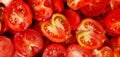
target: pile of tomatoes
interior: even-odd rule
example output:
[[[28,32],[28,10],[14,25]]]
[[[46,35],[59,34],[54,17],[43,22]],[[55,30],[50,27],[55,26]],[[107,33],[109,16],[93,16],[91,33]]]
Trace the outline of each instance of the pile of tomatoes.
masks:
[[[118,0],[0,0],[0,57],[120,57],[120,1]]]

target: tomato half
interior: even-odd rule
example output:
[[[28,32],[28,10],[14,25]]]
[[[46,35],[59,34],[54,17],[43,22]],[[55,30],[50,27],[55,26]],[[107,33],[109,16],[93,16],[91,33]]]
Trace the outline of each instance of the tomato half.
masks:
[[[114,57],[114,55],[113,51],[110,47],[106,46],[104,46],[99,49],[94,49],[92,55],[93,53],[93,57]]]
[[[91,51],[83,48],[77,44],[74,44],[70,45],[67,49],[66,53],[66,57],[92,57],[92,55]]]
[[[24,2],[20,1],[14,1],[9,4],[11,5],[9,5],[5,8],[4,13],[5,22],[10,29],[11,30],[17,32],[18,31],[22,31],[26,29],[31,25],[32,21],[32,14],[30,9],[29,8]]]
[[[90,17],[97,16],[104,12],[104,10],[109,2],[109,0],[92,0],[89,2],[90,3],[85,6],[81,8],[80,9],[83,14]]]
[[[43,53],[42,57],[65,57],[65,51],[66,51],[64,47],[62,45],[58,44],[52,44],[48,46],[47,46]]]
[[[91,1],[89,0],[67,0],[67,4],[70,8],[74,10],[78,10],[78,9],[83,7],[89,3]]]
[[[40,53],[40,51],[43,47],[43,39],[42,39],[40,34],[38,32],[31,29],[29,29],[25,30],[26,31],[16,33],[14,37],[14,44],[17,52],[25,56],[30,57],[36,55],[39,51]]]
[[[12,57],[13,57],[14,53],[14,48],[13,44],[11,40],[4,36],[0,36],[0,57],[9,57],[7,56]]]
[[[28,0],[28,3],[31,8],[33,12],[33,15],[34,19],[38,20],[39,21],[45,21],[49,19],[52,15],[53,13],[53,9],[52,0]]]
[[[71,36],[71,32],[70,25],[65,16],[61,14],[57,13],[55,14],[53,14],[52,19],[50,21],[46,21],[41,24],[41,29],[43,33],[47,38],[53,42],[62,42],[66,40]]]
[[[80,17],[78,13],[70,9],[67,9],[63,11],[63,13],[68,20],[70,24],[72,30],[76,30],[76,29],[80,23]]]
[[[120,10],[120,9],[115,9],[117,10],[113,10],[111,13],[110,12],[104,20],[104,22],[106,29],[110,32],[114,34],[120,34],[120,12],[119,14]]]
[[[63,11],[64,9],[64,4],[63,0],[59,0],[55,1],[57,0],[52,0],[54,7],[55,12],[59,12],[59,13]]]
[[[76,31],[76,37],[79,44],[83,47],[88,49],[92,49],[99,48],[101,45],[102,47],[102,45],[104,42],[106,38],[105,37],[105,32],[102,26],[96,21],[92,19],[88,18],[83,20],[82,21],[80,25],[79,25]]]

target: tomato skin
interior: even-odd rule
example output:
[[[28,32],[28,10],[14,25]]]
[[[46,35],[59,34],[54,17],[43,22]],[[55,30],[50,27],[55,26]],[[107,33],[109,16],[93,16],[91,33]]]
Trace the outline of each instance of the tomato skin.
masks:
[[[67,4],[71,9],[76,10],[77,10],[83,7],[89,3],[91,1],[89,0],[67,0]]]
[[[100,1],[96,0],[91,0],[87,5],[81,8],[80,9],[83,14],[89,17],[97,16],[104,12],[104,10],[109,2],[109,0],[98,0]]]
[[[39,52],[40,52],[43,47],[43,40],[40,34],[36,31],[31,29],[29,29],[25,30],[26,31],[16,33],[14,37],[14,44],[17,52],[21,54],[22,55],[29,57],[34,56]]]
[[[41,25],[41,30],[46,37],[53,42],[63,42],[68,39],[71,35],[71,30],[70,25],[65,16],[61,14],[57,13],[55,14],[53,14],[52,19],[48,21],[43,22]],[[61,35],[61,33],[62,33],[62,34]]]
[[[29,27],[32,23],[32,14],[30,9],[29,8],[24,2],[20,1],[14,1],[10,3],[10,5],[5,8],[4,13],[5,22],[11,31],[15,31],[15,32],[19,31],[23,31]]]
[[[67,9],[63,11],[63,13],[68,20],[71,26],[72,31],[73,30],[77,30],[76,29],[80,23],[80,19],[81,19],[77,12],[74,11],[70,9]]]
[[[9,57],[7,56],[12,57],[13,57],[14,53],[14,48],[13,44],[11,40],[4,36],[0,36],[0,50],[1,48],[0,56],[3,57]]]
[[[82,48],[82,47],[77,44],[71,44],[67,49],[66,53],[66,57],[92,57],[91,51],[87,49]]]
[[[120,25],[119,27],[120,19],[119,21],[120,17],[120,12],[119,14],[120,10],[120,9],[115,9],[117,10],[114,10],[107,15],[107,16],[104,20],[105,28],[110,32],[114,34],[120,34],[120,30],[119,32],[120,29]]]
[[[63,0],[59,0],[55,1],[57,0],[52,0],[54,7],[55,12],[59,13],[63,11],[64,9],[64,5]]]
[[[65,51],[66,51],[64,47],[62,45],[58,44],[49,44],[51,45],[47,46],[43,53],[42,57],[65,57]]]
[[[35,20],[40,21],[44,21],[49,20],[52,15],[54,10],[53,7],[52,0],[28,0],[28,4],[31,8],[33,12],[33,16]]]

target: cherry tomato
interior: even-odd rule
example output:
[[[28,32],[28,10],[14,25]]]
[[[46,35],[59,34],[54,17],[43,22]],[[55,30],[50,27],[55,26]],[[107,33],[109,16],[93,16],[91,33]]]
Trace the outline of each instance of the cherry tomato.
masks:
[[[79,44],[83,47],[89,49],[93,49],[101,47],[105,40],[106,40],[105,36],[105,32],[101,25],[96,21],[92,19],[88,18],[86,19],[84,19],[78,27],[76,31],[76,37]]]
[[[49,19],[52,15],[53,13],[53,9],[52,0],[28,0],[28,3],[31,8],[33,12],[33,15],[34,19],[38,20],[39,21],[45,21]]]
[[[119,14],[120,10],[120,9],[115,9],[117,10],[113,10],[111,13],[110,12],[104,20],[104,23],[107,30],[112,33],[115,34],[120,34],[120,19],[119,21],[120,17],[120,12]]]
[[[16,33],[14,37],[14,43],[16,50],[17,52],[18,50],[18,53],[22,54],[22,55],[30,57],[36,55],[39,51],[40,53],[40,51],[43,47],[43,39],[42,39],[40,34],[37,32],[31,29],[29,29],[25,30],[26,31]]]
[[[63,0],[59,0],[55,1],[57,0],[52,0],[54,6],[55,12],[59,12],[59,13],[63,11],[64,9],[64,5]]]
[[[92,55],[91,51],[83,48],[77,44],[74,44],[70,45],[67,49],[66,53],[66,57],[92,57]]]
[[[104,46],[99,49],[97,49],[93,50],[93,57],[114,57],[114,55],[113,51],[110,47],[106,46]]]
[[[91,0],[91,2],[88,2],[90,3],[85,6],[81,8],[80,9],[83,14],[90,17],[97,16],[101,14],[103,11],[104,13],[104,10],[106,6],[109,2],[109,0]]]
[[[48,46],[47,47],[44,51],[42,57],[65,57],[65,51],[66,51],[64,47],[62,45],[58,44],[52,44]]]
[[[80,23],[80,17],[78,13],[72,10],[68,9],[67,9],[63,11],[63,13],[68,20],[70,24],[72,30],[76,30],[76,29]]]
[[[7,56],[12,57],[13,57],[14,53],[14,47],[12,41],[8,38],[4,36],[0,36],[0,57],[9,57]]]
[[[67,0],[67,4],[70,8],[74,10],[78,10],[78,9],[83,7],[89,3],[91,1],[89,0]]]
[[[18,31],[22,31],[26,29],[31,25],[32,21],[32,14],[30,9],[29,8],[24,2],[20,1],[12,1],[14,2],[10,3],[11,4],[7,6],[4,11],[4,17],[5,15],[4,19],[5,17],[5,22],[10,29],[11,30],[17,32]]]
[[[71,32],[70,25],[65,16],[61,14],[57,13],[55,14],[53,14],[52,19],[48,21],[42,23],[41,25],[41,29],[43,33],[47,38],[53,42],[62,42],[66,40],[71,36]]]

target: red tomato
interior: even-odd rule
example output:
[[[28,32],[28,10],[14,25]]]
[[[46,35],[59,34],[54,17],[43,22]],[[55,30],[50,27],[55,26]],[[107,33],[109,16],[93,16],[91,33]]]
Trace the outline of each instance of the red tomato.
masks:
[[[72,10],[68,9],[67,9],[63,11],[63,13],[68,20],[70,24],[72,30],[76,30],[76,29],[78,26],[80,22],[80,18],[79,14]]]
[[[42,39],[40,34],[37,32],[31,29],[29,29],[25,30],[26,31],[16,33],[14,37],[14,43],[16,50],[17,51],[21,54],[25,56],[26,56],[30,57],[36,55],[39,51],[40,53],[40,51],[43,47],[43,39]]]
[[[92,55],[91,51],[83,48],[77,44],[74,44],[70,45],[67,49],[66,53],[66,57],[92,57]]]
[[[114,55],[113,51],[110,47],[106,46],[101,47],[103,48],[93,50],[93,57],[114,57]]]
[[[52,1],[50,0],[28,0],[28,3],[31,8],[33,12],[33,15],[34,19],[35,19],[39,21],[46,21],[47,20],[52,16],[53,12],[53,8]]]
[[[90,3],[85,6],[81,8],[80,9],[83,14],[90,17],[95,16],[97,16],[104,12],[104,10],[106,6],[109,2],[109,0],[91,0],[91,2],[88,2]]]
[[[84,19],[78,27],[76,31],[76,37],[79,44],[83,47],[89,49],[93,49],[101,47],[104,42],[106,38],[105,37],[105,32],[101,25],[96,21],[92,19],[88,18],[86,19]]]
[[[67,20],[64,15],[57,13],[55,14],[53,14],[52,19],[50,21],[46,21],[41,24],[41,29],[43,33],[47,38],[53,42],[62,42],[68,39],[71,35],[71,31],[69,22]]]
[[[119,8],[120,8],[120,1],[118,0],[110,0],[110,5],[112,10],[113,8],[113,10]]]
[[[58,44],[52,44],[48,46],[47,47],[44,51],[42,57],[65,57],[65,49],[62,45]]]
[[[117,10],[113,10],[111,13],[110,12],[104,20],[104,22],[106,29],[110,32],[114,34],[120,34],[120,12],[119,14],[120,10],[120,9],[115,9]]]
[[[14,48],[13,44],[11,40],[4,36],[0,36],[0,57],[9,57],[7,56],[12,57],[13,57],[14,53]]]
[[[89,0],[67,0],[67,4],[70,8],[74,10],[78,10],[78,9],[83,7],[89,3],[91,1]]]
[[[52,0],[54,6],[55,12],[59,12],[59,13],[63,11],[64,9],[64,5],[63,0],[59,0],[55,1],[57,0]]]
[[[26,29],[31,25],[32,21],[32,14],[30,9],[29,8],[24,2],[20,1],[12,1],[14,2],[10,3],[11,4],[7,6],[4,11],[5,21],[5,22],[7,25],[11,30],[16,32],[17,31],[22,31]]]

